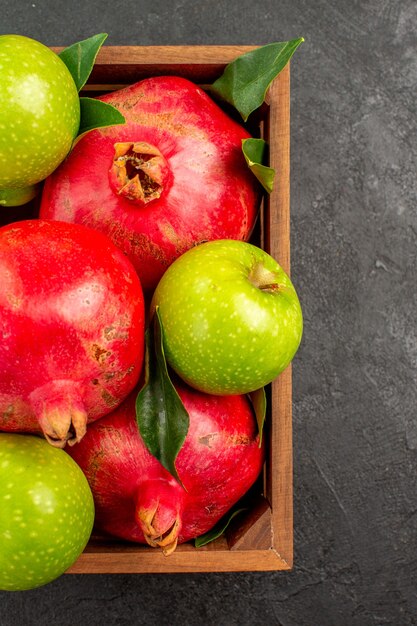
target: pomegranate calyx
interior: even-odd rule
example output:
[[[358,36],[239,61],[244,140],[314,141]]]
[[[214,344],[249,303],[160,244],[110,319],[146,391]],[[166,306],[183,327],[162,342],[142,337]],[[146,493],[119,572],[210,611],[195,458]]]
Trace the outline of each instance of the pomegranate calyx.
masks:
[[[114,155],[112,165],[109,171],[110,184],[116,193],[138,204],[146,204],[158,198],[162,195],[168,174],[168,164],[159,150],[154,146],[146,142],[120,142],[114,144]]]
[[[182,509],[185,491],[174,479],[168,479],[151,478],[141,484],[136,497],[136,519],[146,541],[151,547],[160,548],[166,556],[172,553],[177,545],[180,530],[182,526]]]
[[[161,548],[165,556],[168,556],[174,552],[178,542],[178,538],[181,522],[179,514],[178,514],[170,527],[162,533],[152,525],[158,508],[158,503],[156,507],[150,510],[143,509],[139,511],[138,516],[146,542],[153,548]]]
[[[161,548],[165,556],[172,554],[177,546],[178,540],[178,534],[182,523],[178,514],[170,527],[165,532],[161,533],[152,526],[152,521],[154,520],[157,507],[154,511],[144,510],[140,511],[138,516],[142,524],[142,531],[147,544],[154,548]]]
[[[77,385],[71,381],[61,380],[63,381],[53,381],[33,391],[30,395],[29,399],[43,434],[49,443],[55,447],[64,448],[66,444],[73,445],[81,440],[86,433],[88,416],[77,389]]]
[[[156,501],[154,505],[151,509],[140,509],[138,515],[139,521],[143,531],[144,535],[150,537],[154,537],[159,535],[158,531],[155,530],[152,525],[152,522],[155,516],[156,511],[158,507],[158,503]]]
[[[38,420],[44,435],[48,442],[55,447],[64,448],[67,443],[72,446],[80,441],[86,433],[87,425],[87,412],[76,409],[56,409],[52,408],[51,410],[46,410],[39,416]]]

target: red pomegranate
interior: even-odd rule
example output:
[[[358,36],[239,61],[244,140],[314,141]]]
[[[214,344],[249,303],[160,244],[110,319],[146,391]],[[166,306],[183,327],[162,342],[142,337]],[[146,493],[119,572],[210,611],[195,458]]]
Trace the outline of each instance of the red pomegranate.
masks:
[[[231,396],[223,397],[204,394],[178,383],[176,387],[190,418],[189,432],[176,460],[176,467],[184,488],[177,482],[147,450],[139,433],[135,418],[135,394],[131,394],[118,409],[89,427],[87,434],[81,442],[68,451],[83,470],[89,482],[95,500],[97,528],[119,538],[161,547],[167,555],[175,549],[176,545],[205,533],[246,493],[261,472],[265,451],[260,447],[256,421],[247,396]]]
[[[68,439],[71,444],[81,439],[86,429],[86,424],[112,411],[132,390],[137,383],[142,367],[144,347],[144,303],[140,282],[131,264],[106,236],[83,226],[43,220],[27,220],[0,227],[0,312],[2,339],[0,343],[0,431],[42,432],[51,443],[63,447]]]
[[[166,76],[146,79],[127,88],[104,95],[100,99],[117,107],[126,118],[126,124],[92,131],[78,141],[67,159],[45,182],[40,212],[41,217],[81,223],[106,233],[132,261],[139,275],[144,291],[152,290],[170,263],[185,250],[202,241],[221,238],[248,239],[256,218],[258,199],[258,183],[247,167],[241,148],[241,140],[250,136],[243,127],[229,117],[201,88],[183,78]]]

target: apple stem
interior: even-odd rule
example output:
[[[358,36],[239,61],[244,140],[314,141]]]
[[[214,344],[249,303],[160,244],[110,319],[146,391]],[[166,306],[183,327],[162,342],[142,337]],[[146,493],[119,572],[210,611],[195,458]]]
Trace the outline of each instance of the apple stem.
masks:
[[[278,283],[278,274],[266,268],[262,263],[258,261],[253,266],[248,276],[249,281],[256,287],[264,291],[272,293],[277,291],[285,286]]]

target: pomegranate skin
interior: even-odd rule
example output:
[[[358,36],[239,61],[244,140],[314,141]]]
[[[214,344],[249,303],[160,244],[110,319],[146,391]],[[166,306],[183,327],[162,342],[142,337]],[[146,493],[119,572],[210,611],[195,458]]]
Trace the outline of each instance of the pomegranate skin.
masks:
[[[162,548],[165,554],[171,553],[177,545],[207,532],[250,488],[260,473],[264,459],[264,448],[260,447],[256,421],[247,396],[231,396],[223,397],[204,394],[177,382],[176,387],[190,418],[189,432],[176,460],[176,467],[185,490],[147,450],[138,431],[135,416],[135,393],[131,394],[114,412],[90,426],[84,439],[68,451],[87,476],[95,501],[96,513],[95,521],[96,528],[109,534],[127,540]]]
[[[52,444],[63,447],[67,441],[74,443],[83,437],[87,424],[112,411],[132,390],[137,383],[142,369],[144,349],[144,301],[140,282],[131,264],[106,236],[80,225],[44,220],[27,220],[0,227],[0,313],[2,340],[0,344],[0,431],[43,433]]]
[[[249,238],[256,218],[260,186],[248,169],[242,152],[241,141],[250,136],[246,129],[233,120],[200,88],[186,79],[168,76],[145,79],[131,86],[100,97],[120,110],[126,119],[126,124],[92,131],[79,140],[66,160],[45,182],[39,217],[84,224],[106,233],[134,264],[145,292],[153,290],[163,273],[173,260],[192,246],[207,240],[226,238],[245,240]]]

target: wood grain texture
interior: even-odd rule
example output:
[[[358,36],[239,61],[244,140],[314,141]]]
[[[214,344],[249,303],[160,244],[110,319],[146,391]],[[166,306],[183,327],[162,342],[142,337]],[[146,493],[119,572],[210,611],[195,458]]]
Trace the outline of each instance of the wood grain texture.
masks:
[[[257,502],[254,502],[248,514],[237,518],[236,522],[226,534],[228,543],[228,547],[232,550],[267,550],[271,548],[272,544],[272,531],[271,508],[268,501],[264,498],[259,498]]]
[[[272,571],[289,569],[288,564],[278,556],[274,550],[270,549],[257,550],[251,549],[229,551],[225,542],[220,542],[197,549],[190,545],[179,546],[169,557],[165,557],[162,552],[153,549],[140,546],[126,547],[122,548],[111,543],[102,545],[90,545],[66,574],[80,574],[123,573],[127,574],[142,573],[180,573],[201,572]]]
[[[141,47],[131,46],[103,46],[99,52],[98,56],[89,80],[89,84],[115,84],[126,85],[150,76],[163,75],[180,75],[199,83],[204,82],[211,83],[220,75],[226,65],[240,55],[250,51],[257,46],[145,46]],[[63,48],[54,48],[57,53]]]
[[[266,482],[267,493],[272,509],[272,545],[290,568],[293,563],[293,466],[292,443],[292,370],[290,365],[271,385],[271,423],[269,445],[269,462],[267,466],[268,475]],[[265,221],[266,239],[268,251],[282,266],[286,272],[290,274],[290,67],[287,65],[274,82],[269,92],[269,115],[267,119],[270,150],[270,166],[276,170],[273,192],[270,196],[267,206],[268,215]]]
[[[227,535],[198,550],[191,544],[181,545],[169,558],[152,548],[96,539],[92,540],[78,560],[67,572],[72,573],[150,573],[256,571],[286,570],[292,568],[293,535],[292,486],[291,369],[290,366],[268,389],[269,402],[267,427],[268,451],[262,490],[252,510],[240,519],[236,518],[228,531]],[[241,54],[250,50],[253,46],[203,46],[102,47],[85,91],[94,93],[118,88],[146,77],[164,74],[180,75],[200,84],[209,84],[219,76],[227,64]],[[274,191],[262,201],[259,223],[255,232],[253,242],[264,247],[288,272],[290,267],[289,210],[289,66],[274,81],[267,95],[267,102],[252,117],[252,123],[259,134],[268,142],[270,151],[270,164],[276,171]]]

